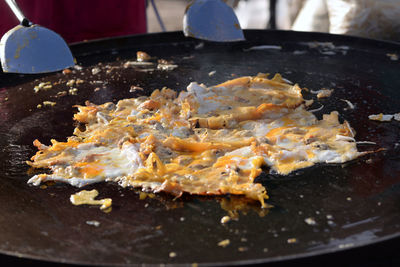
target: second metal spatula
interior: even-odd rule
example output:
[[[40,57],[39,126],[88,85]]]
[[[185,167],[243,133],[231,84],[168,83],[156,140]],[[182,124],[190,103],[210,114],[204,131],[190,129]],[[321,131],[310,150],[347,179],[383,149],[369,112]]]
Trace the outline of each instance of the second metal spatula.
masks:
[[[237,41],[244,40],[244,36],[238,20],[232,8],[220,0],[194,0],[187,6],[183,21],[183,29],[185,36],[212,41],[222,42]]]
[[[72,54],[68,46],[60,35],[46,28],[31,23],[23,14],[14,0],[5,0],[21,23],[9,31],[1,38],[0,45],[0,58],[2,67],[4,72],[21,73],[27,73],[27,74],[52,72],[64,69],[75,65]]]

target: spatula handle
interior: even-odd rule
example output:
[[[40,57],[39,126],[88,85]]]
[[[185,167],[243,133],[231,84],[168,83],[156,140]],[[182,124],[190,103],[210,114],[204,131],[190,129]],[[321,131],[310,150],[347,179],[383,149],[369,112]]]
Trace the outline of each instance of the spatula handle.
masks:
[[[15,1],[16,0],[5,0],[6,2],[9,6],[13,12],[14,14],[18,19],[23,26],[28,27],[32,24],[31,23],[25,16],[22,12],[21,10]]]

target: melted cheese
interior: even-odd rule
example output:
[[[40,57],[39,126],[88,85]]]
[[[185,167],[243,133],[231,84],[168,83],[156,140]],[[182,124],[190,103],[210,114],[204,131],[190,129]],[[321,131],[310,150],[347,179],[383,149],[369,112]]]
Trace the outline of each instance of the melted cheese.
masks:
[[[75,129],[74,134],[65,142],[52,141],[52,146],[45,146],[36,140],[34,144],[39,150],[28,164],[36,168],[50,168],[53,173],[36,175],[27,182],[37,185],[45,181],[53,180],[66,182],[79,187],[95,182],[104,181],[118,182],[122,186],[141,187],[145,191],[157,192],[164,191],[179,196],[184,192],[199,195],[214,195],[227,194],[244,195],[250,199],[259,200],[264,207],[267,196],[265,188],[260,184],[253,182],[265,167],[285,176],[295,170],[308,167],[318,163],[341,163],[355,158],[362,154],[357,151],[353,132],[348,123],[339,123],[337,111],[326,115],[320,121],[310,112],[306,110],[299,86],[287,84],[278,74],[272,79],[267,79],[263,74],[255,77],[241,77],[209,88],[192,82],[185,91],[179,94],[169,89],[155,90],[150,97],[143,97],[121,100],[115,105],[109,102],[98,106],[87,102],[85,106],[77,106],[79,110],[73,119],[86,124],[86,130]]]

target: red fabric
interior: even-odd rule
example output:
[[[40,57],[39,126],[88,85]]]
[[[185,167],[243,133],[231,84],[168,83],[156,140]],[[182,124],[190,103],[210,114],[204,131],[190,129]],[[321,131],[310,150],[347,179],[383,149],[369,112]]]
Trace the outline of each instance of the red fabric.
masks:
[[[18,4],[25,15],[30,21],[50,29],[58,33],[69,43],[85,40],[116,36],[142,33],[146,33],[146,0],[17,0]],[[20,23],[5,2],[0,0],[0,36]]]

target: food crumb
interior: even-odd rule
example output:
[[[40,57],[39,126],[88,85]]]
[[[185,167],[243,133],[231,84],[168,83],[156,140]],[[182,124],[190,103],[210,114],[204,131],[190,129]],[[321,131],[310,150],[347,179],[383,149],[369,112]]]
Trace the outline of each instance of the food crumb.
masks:
[[[93,75],[95,75],[101,72],[101,69],[97,67],[94,67],[94,69],[93,67],[91,71]]]
[[[65,75],[71,73],[71,70],[69,69],[65,69],[61,72]]]
[[[133,84],[130,88],[129,92],[143,91],[144,89],[143,88],[138,86],[133,86]]]
[[[287,243],[292,244],[293,243],[297,243],[297,239],[295,238],[289,238],[287,241]]]
[[[76,80],[72,79],[68,81],[67,80],[66,85],[70,87],[74,86],[75,82],[75,81]]]
[[[328,220],[327,223],[327,224],[331,226],[335,226],[336,225],[332,220]]]
[[[62,97],[67,95],[68,94],[67,91],[61,91],[57,93],[56,97]]]
[[[248,250],[248,247],[239,247],[238,250],[240,252],[244,252]]]
[[[309,225],[316,225],[316,222],[314,218],[310,217],[308,219],[307,217],[304,221]]]
[[[157,65],[157,69],[160,70],[167,71],[171,71],[177,68],[179,66],[175,64],[160,63]]]
[[[352,201],[352,198],[351,197],[347,197],[346,200],[348,201]]]
[[[208,76],[210,76],[210,77],[216,74],[216,71],[214,70],[210,72],[209,71]]]
[[[140,192],[139,195],[139,199],[142,200],[146,199],[147,195],[148,194],[144,192]]]
[[[153,198],[156,196],[152,193],[149,193],[142,191],[139,193],[139,199],[142,200],[146,199],[147,197],[149,198]]]
[[[103,84],[104,82],[100,80],[95,80],[97,81],[90,81],[91,84]],[[114,76],[113,77],[114,79]]]
[[[145,52],[141,51],[137,51],[137,61],[140,62],[146,62],[151,60],[151,56]]]
[[[230,240],[228,239],[227,239],[220,241],[218,244],[218,246],[225,247],[229,245],[230,244]]]
[[[76,88],[72,88],[68,90],[68,94],[71,95],[77,95],[78,89]]]
[[[316,91],[312,90],[310,92],[314,94],[317,94],[317,97],[318,99],[323,98],[330,97],[334,90],[333,89],[329,89],[323,88],[321,89]]]
[[[42,104],[38,104],[37,107],[37,109],[41,109],[42,108]]]
[[[173,258],[177,256],[176,252],[170,252],[169,255],[170,258]]]
[[[268,248],[264,248],[263,251],[265,253],[269,251],[269,249]]]
[[[112,204],[112,199],[110,198],[106,198],[106,199],[99,200],[104,202],[103,203],[100,208],[102,210],[106,210],[110,208]]]
[[[94,220],[92,221],[86,221],[86,224],[91,225],[97,227],[101,226],[100,225],[100,222]]]
[[[389,60],[397,61],[399,58],[398,54],[392,53],[387,53],[386,55],[391,59]]]
[[[52,88],[52,86],[50,82],[42,82],[40,83],[36,86],[34,88],[34,92],[37,93],[42,90],[46,91],[47,90]]]
[[[229,216],[223,216],[221,219],[221,223],[224,224],[228,223],[231,219],[231,217]]]
[[[378,113],[380,114],[373,114],[368,116],[368,117],[370,120],[383,121],[391,121],[391,120],[393,117],[393,115],[387,114],[386,115],[382,113]]]
[[[43,101],[43,106],[52,106],[52,107],[56,105],[56,102],[48,101]]]
[[[331,214],[328,214],[327,213],[326,218],[330,220],[334,218],[333,217]]]
[[[194,49],[197,50],[203,49],[204,47],[204,42],[202,42],[198,43],[197,45],[195,45]]]
[[[92,191],[83,190],[70,196],[70,200],[73,205],[81,205],[85,204],[92,205],[101,205],[100,209],[106,212],[107,212],[109,208],[111,208],[112,203],[112,199],[108,198],[97,200],[93,199],[97,197],[99,193],[96,189],[90,190]]]

